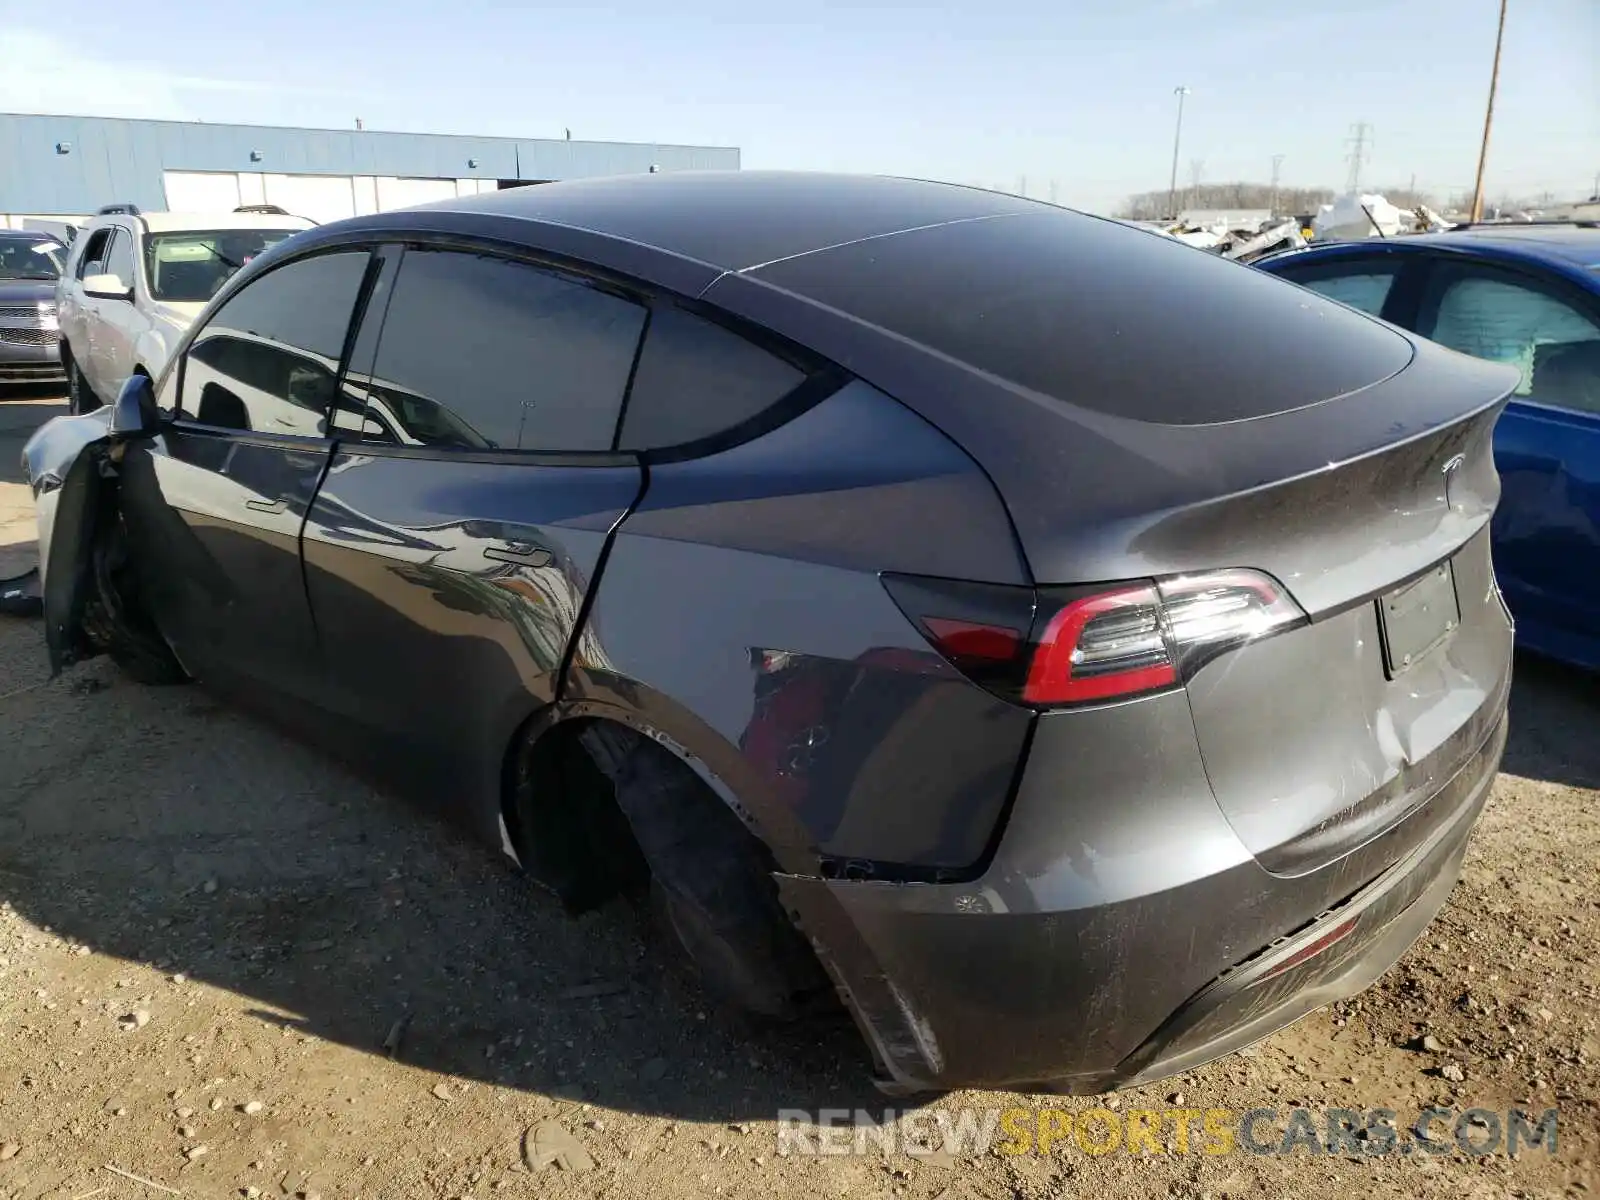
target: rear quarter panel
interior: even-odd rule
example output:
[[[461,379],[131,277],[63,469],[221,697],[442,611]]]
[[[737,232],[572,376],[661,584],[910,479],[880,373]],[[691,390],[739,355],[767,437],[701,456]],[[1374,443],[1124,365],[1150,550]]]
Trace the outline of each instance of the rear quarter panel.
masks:
[[[857,381],[776,431],[741,446],[696,460],[652,466],[644,499],[617,533],[566,687],[567,697],[590,710],[619,712],[678,743],[724,785],[788,870],[815,874],[820,856],[844,866],[850,859],[957,871],[980,858],[1000,816],[1032,717],[965,680],[937,656],[891,601],[877,574],[889,570],[1019,584],[1027,579],[1006,514],[991,484],[959,448],[895,400]]]

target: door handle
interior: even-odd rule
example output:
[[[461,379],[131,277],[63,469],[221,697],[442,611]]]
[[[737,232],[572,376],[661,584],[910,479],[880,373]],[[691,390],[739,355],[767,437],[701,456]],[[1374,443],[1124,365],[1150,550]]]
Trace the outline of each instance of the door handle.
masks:
[[[274,514],[283,512],[288,506],[287,498],[280,498],[272,501],[251,499],[245,501],[245,506],[254,511],[264,513]]]
[[[535,567],[543,567],[548,565],[555,559],[550,551],[530,543],[511,542],[498,546],[486,546],[483,551],[485,557],[504,562]]]

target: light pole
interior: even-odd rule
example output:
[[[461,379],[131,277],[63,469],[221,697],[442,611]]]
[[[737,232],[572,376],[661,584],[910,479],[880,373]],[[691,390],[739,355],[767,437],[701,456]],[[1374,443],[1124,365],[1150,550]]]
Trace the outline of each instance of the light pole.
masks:
[[[1181,139],[1184,99],[1191,92],[1187,86],[1179,86],[1173,90],[1178,99],[1177,114],[1171,172],[1169,187],[1169,216],[1174,219],[1178,216],[1176,204],[1176,185]]]
[[[1481,221],[1483,204],[1483,186],[1492,120],[1499,73],[1507,4],[1507,0],[1501,0],[1496,42],[1479,160],[1471,210],[1469,219],[1472,224]]]

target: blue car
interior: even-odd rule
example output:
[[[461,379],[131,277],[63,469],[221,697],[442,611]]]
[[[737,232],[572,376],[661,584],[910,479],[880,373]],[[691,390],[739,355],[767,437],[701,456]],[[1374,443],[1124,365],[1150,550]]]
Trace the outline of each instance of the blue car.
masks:
[[[1438,234],[1312,246],[1258,260],[1256,266],[1459,351],[1519,367],[1523,378],[1495,428],[1495,455],[1504,491],[1491,531],[1497,574],[1517,622],[1518,642],[1527,650],[1600,671],[1600,228],[1581,224],[1476,226]]]

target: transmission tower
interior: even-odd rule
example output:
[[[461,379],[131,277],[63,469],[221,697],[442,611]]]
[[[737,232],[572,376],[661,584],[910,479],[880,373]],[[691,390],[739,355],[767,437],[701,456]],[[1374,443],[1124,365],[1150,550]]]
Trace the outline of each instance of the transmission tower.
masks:
[[[1285,155],[1281,154],[1272,155],[1271,162],[1272,167],[1271,174],[1271,199],[1270,203],[1271,215],[1276,216],[1278,211],[1279,203],[1279,184],[1281,168]]]
[[[1191,159],[1190,164],[1191,185],[1189,203],[1191,209],[1199,206],[1200,189],[1204,163],[1202,159]]]
[[[1359,192],[1362,173],[1364,168],[1370,160],[1370,143],[1372,128],[1369,123],[1361,122],[1352,126],[1352,136],[1347,140],[1350,150],[1346,157],[1349,167],[1346,188],[1347,192],[1354,193]]]

